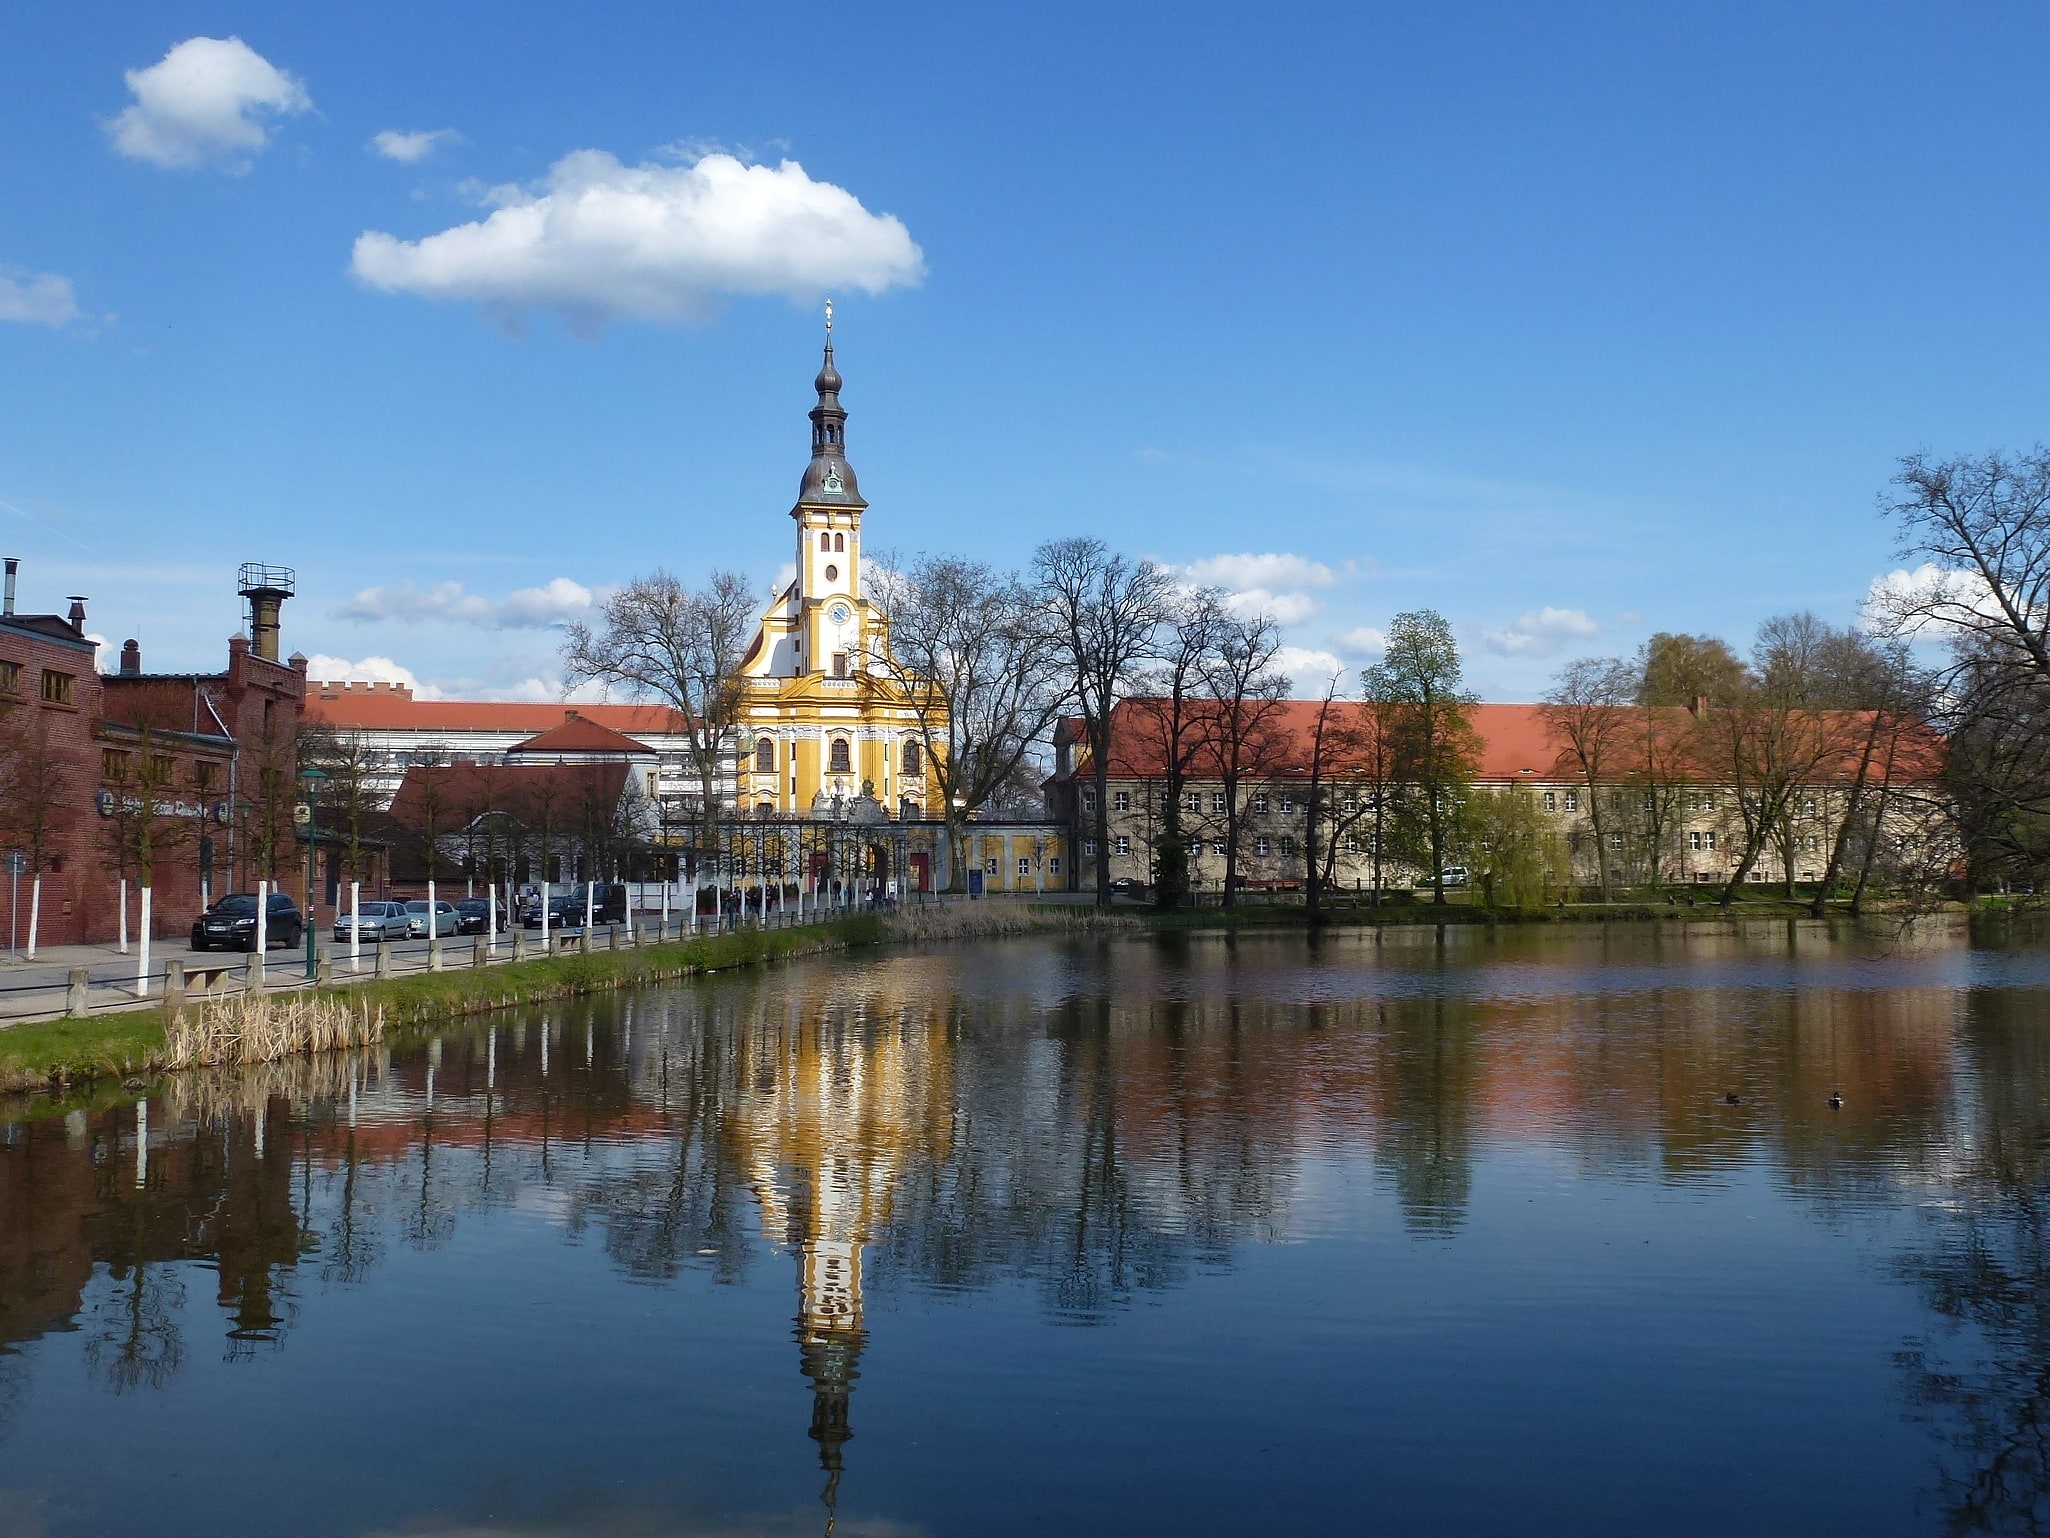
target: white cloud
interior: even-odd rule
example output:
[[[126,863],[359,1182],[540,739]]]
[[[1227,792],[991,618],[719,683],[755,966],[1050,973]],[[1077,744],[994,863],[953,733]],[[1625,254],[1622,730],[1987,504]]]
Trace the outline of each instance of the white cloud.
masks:
[[[1310,594],[1301,592],[1276,592],[1257,587],[1230,592],[1227,597],[1229,606],[1243,615],[1267,613],[1280,625],[1295,625],[1315,616],[1322,608],[1322,601]]]
[[[1290,677],[1293,692],[1299,695],[1320,695],[1324,686],[1333,675],[1348,673],[1350,669],[1342,659],[1330,651],[1286,645],[1279,648],[1276,654],[1277,665]]]
[[[387,657],[375,655],[356,660],[318,653],[308,659],[308,679],[325,684],[331,682],[384,683],[401,685],[411,690],[417,698],[434,699],[443,697],[434,686],[422,683],[412,671]]]
[[[1371,626],[1359,626],[1338,637],[1338,644],[1354,654],[1379,656],[1386,652],[1387,640],[1384,630]]]
[[[811,179],[797,162],[751,166],[726,153],[709,153],[688,164],[626,166],[604,151],[580,149],[558,160],[540,186],[492,188],[485,200],[498,206],[488,217],[410,242],[375,230],[359,236],[350,267],[357,279],[378,290],[477,303],[505,323],[533,310],[553,312],[586,333],[613,321],[685,322],[708,317],[725,296],[782,294],[805,300],[842,286],[875,293],[922,279],[923,254],[897,217],[872,214],[844,188]]]
[[[1946,614],[1958,620],[1997,616],[2001,611],[1989,585],[1976,573],[1945,569],[1927,561],[1912,571],[1900,568],[1873,578],[1860,608],[1860,622],[1870,632],[1919,638],[1947,629],[1939,620]]]
[[[1522,614],[1511,628],[1483,630],[1483,643],[1487,650],[1502,656],[1546,656],[1555,653],[1566,641],[1590,637],[1598,633],[1599,627],[1583,610],[1548,607]]]
[[[231,171],[247,170],[250,157],[267,143],[266,119],[307,111],[312,105],[302,82],[272,65],[239,39],[195,37],[175,45],[159,63],[123,75],[135,101],[105,126],[117,152],[167,168],[188,168],[212,163]]]
[[[1243,614],[1267,613],[1283,626],[1299,624],[1317,615],[1323,604],[1310,589],[1330,589],[1353,571],[1349,564],[1344,574],[1321,562],[1290,553],[1276,552],[1256,554],[1250,552],[1203,557],[1180,568],[1181,575],[1192,584],[1225,588],[1230,607]]]
[[[80,316],[72,281],[59,275],[33,273],[18,268],[0,267],[0,322],[16,322],[61,328]]]
[[[460,142],[461,137],[453,128],[421,131],[384,130],[375,135],[370,146],[376,153],[388,159],[405,164],[413,164],[425,160],[440,147]]]
[[[544,628],[578,618],[589,611],[597,595],[592,590],[566,577],[556,577],[543,586],[519,589],[499,601],[466,591],[462,582],[448,581],[424,589],[409,581],[389,586],[364,588],[337,611],[335,617],[371,623],[454,623],[488,629]]]
[[[1199,559],[1182,568],[1189,578],[1198,584],[1223,586],[1229,589],[1256,588],[1275,589],[1330,588],[1340,582],[1340,574],[1326,564],[1290,553],[1225,554]]]

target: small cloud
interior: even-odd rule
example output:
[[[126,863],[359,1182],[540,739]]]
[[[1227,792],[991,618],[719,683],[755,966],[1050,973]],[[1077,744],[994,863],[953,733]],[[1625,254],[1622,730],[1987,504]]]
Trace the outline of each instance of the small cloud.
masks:
[[[1302,693],[1320,692],[1324,684],[1335,675],[1349,672],[1346,663],[1334,653],[1326,650],[1285,645],[1276,650],[1277,665],[1289,676],[1294,692]]]
[[[105,126],[114,148],[122,155],[168,168],[191,168],[211,163],[234,174],[247,170],[252,156],[268,142],[267,119],[308,111],[312,104],[302,82],[274,66],[240,40],[193,37],[172,47],[159,63],[123,75],[135,101]]]
[[[541,628],[563,624],[588,613],[597,596],[592,590],[566,577],[557,577],[543,586],[519,589],[499,601],[467,592],[462,582],[448,581],[424,589],[411,582],[364,589],[334,613],[337,618],[369,623],[450,623],[491,630]]]
[[[1634,624],[1643,622],[1643,615],[1637,611],[1625,610],[1617,613],[1614,620],[1619,624]]]
[[[370,146],[375,153],[399,163],[413,164],[423,161],[444,145],[452,146],[462,141],[460,136],[453,128],[421,131],[384,130],[375,135]]]
[[[1511,628],[1483,630],[1483,644],[1492,653],[1507,656],[1547,656],[1557,652],[1567,640],[1588,638],[1598,633],[1599,627],[1583,610],[1546,607],[1522,614]]]
[[[1283,626],[1299,624],[1315,616],[1322,608],[1322,601],[1310,594],[1298,592],[1273,592],[1259,587],[1230,592],[1226,600],[1232,609],[1244,615],[1267,614]]]
[[[0,266],[0,322],[12,322],[61,328],[81,316],[70,279],[54,274],[38,274],[17,268]]]
[[[1355,655],[1379,656],[1385,653],[1388,639],[1382,630],[1371,626],[1360,626],[1348,631],[1338,638],[1338,644]]]
[[[1874,634],[1920,638],[1949,624],[1966,624],[2001,614],[1998,602],[1984,578],[1975,573],[1945,569],[1927,561],[1912,571],[1900,568],[1873,578],[1860,608],[1860,624]]]
[[[1350,563],[1342,573],[1321,562],[1289,553],[1225,554],[1199,559],[1180,568],[1181,575],[1192,584],[1224,588],[1231,608],[1243,614],[1266,613],[1283,626],[1301,624],[1321,611],[1322,602],[1311,590],[1329,589],[1354,572]]]
[[[318,653],[308,659],[308,679],[320,683],[382,683],[400,685],[412,691],[417,698],[435,699],[443,697],[432,685],[423,684],[412,671],[387,657],[375,655],[355,660]]]
[[[561,158],[537,187],[501,186],[481,191],[491,215],[414,241],[368,230],[355,242],[350,270],[359,281],[380,291],[475,303],[506,325],[533,311],[556,313],[575,331],[589,333],[617,320],[680,323],[706,319],[726,297],[779,294],[807,300],[839,287],[878,293],[923,279],[924,256],[900,219],[872,213],[842,187],[812,179],[795,160],[772,167],[746,164],[728,153],[708,153],[685,165],[626,165],[601,150],[578,150]]]
[[[780,564],[774,576],[770,590],[771,597],[780,597],[797,578],[797,568],[794,562],[787,561]]]
[[[1221,554],[1191,562],[1182,571],[1197,584],[1222,586],[1229,589],[1252,588],[1331,588],[1341,580],[1340,574],[1324,563],[1290,553],[1240,554]]]

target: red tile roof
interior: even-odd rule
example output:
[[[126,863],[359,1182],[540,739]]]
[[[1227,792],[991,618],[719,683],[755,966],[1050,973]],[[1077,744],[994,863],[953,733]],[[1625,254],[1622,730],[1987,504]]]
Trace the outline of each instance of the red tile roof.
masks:
[[[541,702],[418,700],[406,689],[322,688],[310,685],[306,698],[306,718],[341,729],[396,730],[435,733],[496,732],[529,734],[542,733],[564,722],[565,705]],[[663,735],[682,731],[684,717],[666,705],[600,703],[575,706],[580,717],[627,734]]]
[[[1580,778],[1565,756],[1566,740],[1551,728],[1543,705],[1494,703],[1474,706],[1470,719],[1481,742],[1481,760],[1476,778],[1481,784]],[[1115,708],[1112,753],[1112,777],[1151,779],[1165,774],[1165,750],[1156,701],[1124,701]],[[1293,760],[1301,767],[1262,771],[1264,778],[1306,778],[1320,700],[1285,700],[1263,725],[1273,750],[1260,756],[1286,766]],[[1896,767],[1896,774],[1916,778],[1935,773],[1941,745],[1932,731],[1910,740],[1908,757],[1914,762]],[[1691,712],[1679,707],[1624,707],[1632,711],[1653,710],[1671,718],[1675,742],[1693,723]],[[1080,720],[1068,722],[1077,744],[1077,778],[1087,777],[1089,756]],[[1360,705],[1341,701],[1334,708],[1341,723],[1357,715]],[[1214,773],[1200,757],[1190,774],[1199,779]],[[1856,773],[1855,750],[1843,769],[1847,778]]]
[[[560,723],[507,749],[507,754],[539,757],[569,755],[613,756],[624,755],[654,756],[655,750],[643,743],[572,709]]]

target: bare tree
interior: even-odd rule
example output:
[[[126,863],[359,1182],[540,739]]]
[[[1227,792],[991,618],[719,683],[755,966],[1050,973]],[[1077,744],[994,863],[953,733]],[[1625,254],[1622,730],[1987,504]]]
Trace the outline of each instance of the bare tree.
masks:
[[[1895,519],[1901,556],[1919,564],[1908,581],[1878,595],[1874,618],[1894,637],[1935,634],[1950,642],[1951,660],[1933,682],[1948,745],[1944,773],[1974,882],[2015,881],[2038,886],[2050,872],[2050,451],[2039,446],[2025,455],[1993,453],[1934,461],[1920,454],[1905,458],[1881,509]]]
[[[0,841],[27,856],[32,920],[40,918],[42,878],[55,852],[72,786],[88,771],[76,752],[67,751],[51,733],[49,715],[31,705],[19,705],[0,715]],[[28,931],[28,952],[33,957],[38,944],[35,922]]]
[[[1642,674],[1620,658],[1581,658],[1569,663],[1556,676],[1542,703],[1542,717],[1553,739],[1561,744],[1559,771],[1584,781],[1594,841],[1598,883],[1604,903],[1612,898],[1601,791],[1620,771],[1639,711],[1632,706]]]
[[[388,755],[361,731],[339,731],[323,723],[306,722],[300,728],[297,745],[301,764],[322,770],[320,820],[324,834],[341,835],[348,880],[360,880],[364,869],[363,852],[366,822],[378,809],[377,781],[388,765]]]
[[[1127,706],[1132,755],[1139,761],[1160,763],[1159,824],[1153,859],[1156,905],[1164,909],[1180,907],[1189,893],[1189,850],[1185,824],[1185,787],[1200,758],[1214,746],[1217,716],[1206,699],[1204,686],[1230,618],[1222,589],[1196,588],[1175,594],[1153,669],[1145,680],[1145,695]]]
[[[1325,896],[1333,875],[1340,838],[1367,813],[1358,794],[1358,775],[1363,749],[1371,751],[1371,744],[1363,740],[1359,712],[1341,699],[1341,672],[1329,677],[1310,726],[1305,787],[1305,910],[1312,925],[1321,922]]]
[[[894,685],[913,713],[919,733],[923,771],[939,798],[950,852],[950,881],[955,890],[966,890],[965,820],[1009,795],[1035,744],[1045,738],[1063,702],[1066,682],[1061,646],[1034,611],[1034,596],[1017,577],[961,557],[920,555],[906,565],[892,559],[869,565],[869,585],[888,616],[887,644],[876,646],[870,662]]]
[[[739,670],[758,619],[754,586],[735,572],[714,572],[702,589],[689,589],[667,572],[659,571],[634,581],[605,599],[597,625],[571,624],[564,643],[565,678],[572,684],[589,680],[620,689],[630,697],[662,700],[678,714],[690,769],[699,782],[700,846],[715,846],[722,758],[739,722],[743,684]]]
[[[1225,907],[1236,906],[1245,811],[1244,789],[1267,778],[1287,754],[1283,728],[1290,680],[1278,670],[1280,643],[1278,626],[1271,615],[1261,612],[1250,614],[1228,613],[1219,621],[1217,638],[1205,677],[1214,717],[1210,748],[1213,766],[1224,797],[1225,866],[1222,902]]]
[[[1153,647],[1154,635],[1167,616],[1174,584],[1165,570],[1149,560],[1131,560],[1092,538],[1071,538],[1042,544],[1034,554],[1036,585],[1043,619],[1063,661],[1068,693],[1081,711],[1095,779],[1093,835],[1100,855],[1095,863],[1098,906],[1109,905],[1108,816],[1111,742],[1114,708],[1131,692]]]
[[[1724,887],[1721,902],[1727,906],[1769,846],[1779,846],[1787,895],[1792,896],[1797,862],[1796,821],[1821,778],[1844,758],[1844,714],[1828,708],[1832,700],[1824,662],[1833,636],[1828,627],[1809,613],[1772,618],[1761,625],[1748,680],[1732,706],[1703,711],[1696,728],[1699,757],[1708,773],[1734,789],[1743,842],[1740,857]]]

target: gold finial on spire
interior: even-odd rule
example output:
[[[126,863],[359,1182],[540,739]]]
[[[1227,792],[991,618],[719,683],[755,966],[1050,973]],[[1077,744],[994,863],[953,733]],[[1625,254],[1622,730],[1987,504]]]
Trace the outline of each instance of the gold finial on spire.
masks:
[[[829,341],[833,326],[833,302],[829,296],[825,302],[825,328]]]

